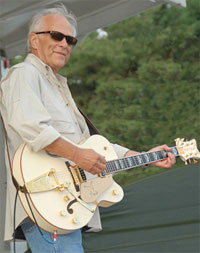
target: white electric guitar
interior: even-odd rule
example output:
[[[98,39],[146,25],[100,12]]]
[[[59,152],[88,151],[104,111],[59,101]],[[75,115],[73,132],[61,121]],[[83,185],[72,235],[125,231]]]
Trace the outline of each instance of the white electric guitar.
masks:
[[[123,191],[121,187],[113,181],[112,174],[118,172],[130,169],[134,167],[142,166],[153,162],[165,159],[168,154],[163,150],[152,152],[141,153],[141,154],[120,159],[118,159],[112,145],[103,137],[99,135],[93,135],[83,144],[78,146],[82,148],[91,148],[100,154],[106,157],[106,169],[100,174],[95,176],[81,169],[71,162],[58,157],[54,157],[43,151],[36,153],[30,150],[26,144],[21,145],[14,156],[12,172],[14,177],[20,186],[26,190],[30,205],[39,226],[40,227],[52,233],[56,232],[60,234],[69,233],[86,225],[90,221],[93,216],[97,206],[104,207],[108,207],[122,200],[123,196]],[[176,139],[176,146],[172,148],[172,152],[175,156],[179,156],[186,162],[191,159],[200,159],[200,153],[197,148],[196,141],[194,140],[184,142],[184,139]],[[19,190],[19,196],[22,204],[29,217],[34,221],[32,214],[29,207],[24,193]]]

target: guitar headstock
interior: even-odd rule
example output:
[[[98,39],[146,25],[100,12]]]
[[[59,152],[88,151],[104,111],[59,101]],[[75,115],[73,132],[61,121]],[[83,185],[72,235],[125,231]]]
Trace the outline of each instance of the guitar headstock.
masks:
[[[177,138],[176,140],[175,138],[176,146],[176,147],[178,151],[180,157],[185,163],[187,166],[187,162],[191,162],[191,159],[195,159],[200,159],[200,153],[197,148],[197,144],[195,139],[193,139],[189,141],[185,141],[184,138]],[[194,160],[194,164],[195,163],[197,162]]]

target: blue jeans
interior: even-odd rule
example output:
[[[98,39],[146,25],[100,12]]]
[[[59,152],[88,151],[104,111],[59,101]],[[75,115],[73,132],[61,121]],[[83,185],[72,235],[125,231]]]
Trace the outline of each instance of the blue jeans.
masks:
[[[83,253],[84,251],[82,245],[82,237],[81,230],[77,230],[74,232],[69,234],[57,235],[57,239],[55,244],[52,244],[48,242],[43,238],[38,229],[36,225],[31,221],[28,222],[23,224],[22,223],[21,227],[24,233],[26,239],[29,245],[32,252],[33,253]],[[48,240],[53,241],[53,234],[52,234],[41,229],[42,232]]]

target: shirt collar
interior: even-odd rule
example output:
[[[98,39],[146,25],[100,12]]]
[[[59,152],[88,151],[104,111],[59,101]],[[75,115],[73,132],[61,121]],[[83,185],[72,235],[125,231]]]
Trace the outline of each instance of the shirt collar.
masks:
[[[47,76],[49,75],[53,75],[55,76],[51,68],[51,67],[46,64],[39,58],[35,55],[31,53],[29,54],[28,55],[25,60],[25,62],[28,62],[35,66],[39,71]]]
[[[66,85],[67,79],[67,78],[62,76],[59,74],[54,74],[52,69],[51,68],[51,67],[46,64],[39,58],[35,55],[31,53],[29,53],[26,58],[25,61],[26,62],[28,62],[35,66],[36,68],[48,78],[58,81],[64,86]]]

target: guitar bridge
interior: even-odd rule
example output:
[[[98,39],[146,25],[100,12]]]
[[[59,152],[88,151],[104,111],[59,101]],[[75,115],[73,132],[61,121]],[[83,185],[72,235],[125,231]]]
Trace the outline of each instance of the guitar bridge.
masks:
[[[67,161],[68,162],[65,162],[68,168],[73,180],[75,188],[77,192],[80,191],[80,183],[84,183],[82,182],[86,181],[86,177],[84,171],[81,169],[76,165],[69,165],[71,164]]]

